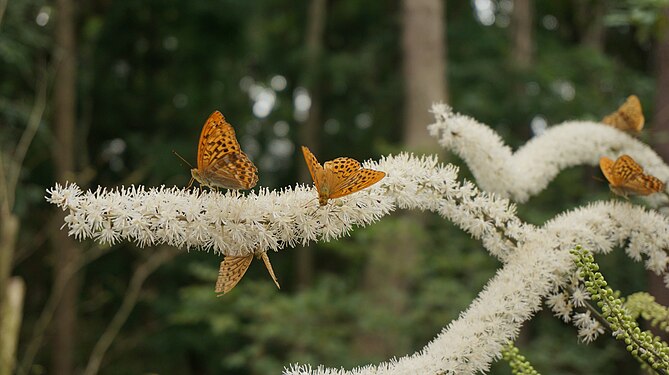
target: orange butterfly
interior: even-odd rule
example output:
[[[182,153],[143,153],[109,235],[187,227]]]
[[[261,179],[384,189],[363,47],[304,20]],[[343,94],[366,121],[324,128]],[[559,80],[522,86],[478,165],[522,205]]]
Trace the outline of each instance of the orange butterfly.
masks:
[[[318,192],[318,197],[320,206],[325,206],[329,200],[350,194],[371,186],[385,177],[385,172],[362,168],[360,163],[352,158],[344,157],[340,157],[321,165],[307,147],[302,146],[302,150],[308,167],[315,186]]]
[[[642,130],[645,121],[642,110],[641,104],[637,96],[631,94],[627,99],[616,111],[603,118],[602,123],[606,124],[621,130],[634,133],[638,133]]]
[[[202,130],[198,145],[197,168],[191,169],[192,178],[189,187],[195,179],[202,185],[212,188],[222,187],[228,189],[252,189],[258,181],[257,169],[244,152],[242,152],[233,128],[219,111],[214,111],[207,120]]]
[[[235,287],[247,271],[253,259],[253,255],[246,256],[225,256],[220,265],[219,272],[215,288],[215,292],[220,296],[227,293]],[[266,252],[263,252],[257,256],[262,259],[269,273],[277,287],[280,289],[280,286],[274,272],[268,256]]]
[[[599,160],[600,167],[606,179],[608,180],[611,191],[618,195],[627,198],[628,194],[644,196],[663,191],[666,185],[657,178],[651,175],[645,174],[642,167],[628,155],[621,155],[615,162],[607,157],[603,156]]]

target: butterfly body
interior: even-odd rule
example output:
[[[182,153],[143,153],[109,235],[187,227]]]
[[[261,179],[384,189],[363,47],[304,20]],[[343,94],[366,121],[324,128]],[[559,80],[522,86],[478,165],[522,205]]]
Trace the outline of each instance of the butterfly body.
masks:
[[[643,128],[645,120],[640,102],[637,96],[631,94],[627,99],[616,111],[604,117],[602,123],[606,124],[621,130],[633,133],[639,133]]]
[[[384,172],[363,168],[359,162],[354,159],[346,157],[340,157],[324,163],[321,167],[321,165],[307,147],[302,146],[302,150],[315,186],[318,192],[319,206],[325,206],[329,200],[347,195],[358,191],[370,186],[379,181],[386,176]]]
[[[241,151],[240,145],[237,141],[234,130],[219,111],[215,111],[208,118],[202,130],[198,145],[197,168],[190,169],[192,177],[202,185],[212,188],[241,189],[251,189],[258,183],[257,169],[245,153]]]
[[[642,167],[628,155],[623,155],[614,161],[604,156],[600,158],[600,167],[609,184],[611,191],[618,195],[625,197],[629,195],[640,195],[644,196],[663,191],[665,187],[665,183],[653,176],[645,173]]]
[[[225,256],[220,265],[219,272],[215,288],[215,292],[220,296],[227,293],[237,285],[248,269],[253,259],[254,255],[253,254],[246,256]],[[266,252],[263,252],[255,256],[262,259],[269,273],[277,287],[277,288],[281,289]]]

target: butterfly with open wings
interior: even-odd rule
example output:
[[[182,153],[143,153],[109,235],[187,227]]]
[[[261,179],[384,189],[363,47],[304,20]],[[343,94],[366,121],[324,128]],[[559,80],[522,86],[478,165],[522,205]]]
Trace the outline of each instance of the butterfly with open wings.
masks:
[[[363,168],[359,162],[354,159],[346,157],[340,157],[330,161],[325,162],[322,166],[307,147],[302,146],[302,151],[312,178],[318,193],[318,198],[320,206],[325,206],[328,202],[328,200],[348,195],[366,188],[374,184],[386,176],[384,172]]]

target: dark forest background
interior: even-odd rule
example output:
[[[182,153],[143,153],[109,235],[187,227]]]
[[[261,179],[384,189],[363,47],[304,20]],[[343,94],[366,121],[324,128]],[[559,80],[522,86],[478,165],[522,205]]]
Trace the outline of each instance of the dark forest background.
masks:
[[[427,136],[431,104],[441,100],[493,127],[515,148],[549,126],[571,119],[598,119],[616,109],[630,93],[640,96],[647,121],[643,139],[669,158],[669,1],[656,0],[575,0],[571,1],[493,0],[454,1],[424,0],[376,1],[94,0],[0,0],[0,305],[4,354],[16,359],[16,369],[3,361],[0,374],[269,374],[295,362],[350,368],[416,352],[465,309],[500,265],[479,244],[444,220],[425,214],[400,212],[343,240],[269,254],[283,289],[278,290],[257,261],[230,294],[216,299],[213,289],[221,256],[172,248],[139,248],[127,243],[108,248],[89,241],[76,242],[60,230],[64,214],[45,202],[45,188],[70,180],[85,188],[123,185],[186,186],[190,168],[172,154],[173,150],[195,163],[199,132],[208,115],[218,108],[235,128],[241,145],[261,171],[259,186],[274,188],[310,181],[298,145],[307,144],[321,161],[344,155],[362,160],[407,150],[419,153],[440,152],[435,140]],[[538,370],[548,374],[628,374],[640,371],[621,343],[604,336],[590,346],[577,342],[576,329],[543,311],[525,326],[517,344]],[[611,196],[595,168],[579,167],[563,171],[544,192],[518,207],[521,218],[537,225],[567,209]],[[626,293],[648,289],[667,305],[667,290],[619,251],[598,259],[610,284]],[[8,296],[24,287],[25,296],[12,311]],[[493,374],[511,373],[504,362],[493,365]],[[442,160],[460,165],[460,160],[441,150]],[[11,313],[21,318],[14,329],[6,325]],[[463,164],[460,177],[472,178]]]

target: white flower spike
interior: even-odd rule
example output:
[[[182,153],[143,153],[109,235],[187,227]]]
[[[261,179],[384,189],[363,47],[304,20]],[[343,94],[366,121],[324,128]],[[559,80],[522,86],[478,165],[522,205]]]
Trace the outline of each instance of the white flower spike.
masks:
[[[567,168],[580,165],[598,166],[600,156],[605,156],[615,158],[623,154],[630,154],[649,173],[663,181],[669,180],[669,168],[650,147],[624,132],[602,123],[586,121],[568,121],[550,128],[540,135],[533,138],[514,153],[493,129],[469,117],[453,112],[451,108],[444,104],[436,104],[431,108],[437,122],[428,126],[430,134],[438,138],[440,144],[463,159],[483,190],[497,193],[518,202],[524,202],[544,189],[557,174]],[[667,197],[660,194],[645,198],[653,207],[667,202]]]
[[[513,154],[493,131],[469,118],[452,114],[446,106],[435,106],[438,122],[430,127],[443,144],[459,153],[469,164],[479,184],[494,193],[481,192],[472,182],[457,182],[457,168],[451,165],[439,165],[435,157],[417,157],[406,154],[387,156],[376,162],[366,162],[364,167],[385,172],[387,176],[371,187],[337,199],[314,212],[316,191],[311,187],[298,186],[277,191],[264,190],[246,195],[238,193],[192,192],[177,188],[155,188],[134,187],[84,192],[74,184],[58,185],[48,191],[47,200],[67,211],[64,227],[77,239],[92,239],[102,243],[133,242],[140,246],[167,244],[181,248],[209,250],[228,256],[246,256],[315,241],[335,239],[349,234],[353,227],[370,225],[397,208],[427,210],[440,214],[480,241],[488,251],[503,262],[503,266],[466,310],[418,353],[379,364],[349,370],[295,364],[284,369],[284,374],[405,374],[424,373],[471,374],[487,371],[508,341],[516,338],[522,324],[540,309],[544,299],[561,320],[576,322],[582,341],[592,341],[602,330],[586,316],[574,315],[574,308],[589,298],[582,293],[570,296],[564,293],[565,287],[577,285],[570,249],[579,244],[597,253],[605,253],[622,246],[633,260],[644,261],[647,269],[666,275],[669,262],[669,217],[624,201],[599,202],[561,214],[541,227],[525,223],[515,215],[515,206],[505,196],[521,201],[542,190],[561,168],[579,164],[596,164],[602,151],[634,154],[650,172],[661,178],[669,176],[669,170],[649,148],[619,131],[594,123],[567,123],[554,128]],[[584,128],[599,135],[584,141]]]

